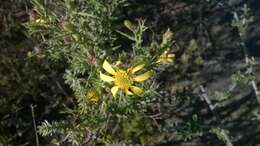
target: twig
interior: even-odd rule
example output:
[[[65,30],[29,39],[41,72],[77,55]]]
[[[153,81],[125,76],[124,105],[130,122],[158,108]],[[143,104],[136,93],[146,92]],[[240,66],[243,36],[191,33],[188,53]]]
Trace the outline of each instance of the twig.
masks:
[[[31,105],[31,109],[33,122],[34,129],[35,133],[36,145],[37,146],[39,146],[39,138],[38,137],[36,124],[35,119],[34,111],[34,107],[35,106]]]
[[[260,93],[257,88],[256,82],[253,80],[252,79],[251,84],[252,86],[256,97],[259,104],[260,104]]]
[[[220,124],[221,124],[221,120],[218,114],[214,109],[215,109],[215,107],[212,103],[207,94],[206,91],[202,85],[201,84],[200,89],[202,93],[202,95],[201,95],[204,100],[205,100],[209,107],[212,112],[216,118],[217,122]],[[233,145],[227,133],[223,130],[223,133],[222,133],[226,143],[226,146],[233,146]]]
[[[163,114],[161,113],[157,113],[157,114],[147,116],[151,118],[156,118],[161,119],[161,117],[159,117]]]
[[[202,97],[206,102],[209,106],[210,110],[213,112],[215,107],[212,103],[210,99],[209,99],[205,90],[203,86],[201,84],[200,89],[202,93]]]
[[[258,103],[260,104],[260,93],[257,88],[257,85],[255,80],[253,80],[250,82],[251,84],[256,97]],[[240,44],[243,50],[245,57],[245,63],[248,65],[250,65],[250,63],[248,55],[246,51],[246,47],[244,43],[242,43]]]
[[[57,86],[64,95],[68,97],[69,95],[66,91],[62,86],[59,81],[56,80],[55,82]]]
[[[233,146],[233,145],[226,132],[224,130],[222,133],[226,142],[226,146]]]

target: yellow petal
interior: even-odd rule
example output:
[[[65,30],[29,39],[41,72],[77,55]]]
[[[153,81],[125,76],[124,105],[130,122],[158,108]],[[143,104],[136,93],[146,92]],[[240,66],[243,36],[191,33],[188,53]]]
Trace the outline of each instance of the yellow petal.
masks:
[[[141,82],[148,79],[153,75],[153,71],[147,71],[147,72],[134,78],[134,81]]]
[[[141,64],[136,66],[130,71],[133,73],[134,73],[142,69],[145,65],[146,64]]]
[[[164,60],[160,58],[156,61],[156,63],[160,63]]]
[[[175,54],[169,54],[168,57],[170,58],[174,58],[175,56]]]
[[[100,79],[107,82],[110,82],[115,80],[113,77],[106,75],[100,72]]]
[[[38,23],[45,23],[45,20],[41,19],[36,19],[35,21]]]
[[[115,97],[116,94],[119,88],[117,87],[119,86],[115,86],[111,88],[111,91],[114,97]]]
[[[142,89],[138,87],[134,86],[129,87],[131,88],[131,89],[134,93],[135,94],[142,97],[144,96],[144,93]]]
[[[109,73],[113,75],[115,75],[115,71],[109,63],[105,60],[103,64],[103,68]]]
[[[128,95],[133,95],[133,93],[127,89],[126,91],[125,89],[125,93]]]
[[[169,58],[166,60],[171,63],[173,62],[173,59]]]

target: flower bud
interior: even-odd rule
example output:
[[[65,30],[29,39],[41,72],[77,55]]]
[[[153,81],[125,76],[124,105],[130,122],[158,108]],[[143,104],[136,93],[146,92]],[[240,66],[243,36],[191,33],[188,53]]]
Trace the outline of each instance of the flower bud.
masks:
[[[69,31],[73,31],[74,27],[72,23],[71,25],[71,23],[67,21],[63,21],[61,25],[62,25],[63,30],[69,32]]]
[[[172,40],[173,36],[173,32],[169,29],[163,34],[163,39],[162,44],[166,44]]]
[[[126,20],[125,19],[124,24],[129,30],[134,31],[135,30],[135,26],[132,24],[133,23],[128,20]]]

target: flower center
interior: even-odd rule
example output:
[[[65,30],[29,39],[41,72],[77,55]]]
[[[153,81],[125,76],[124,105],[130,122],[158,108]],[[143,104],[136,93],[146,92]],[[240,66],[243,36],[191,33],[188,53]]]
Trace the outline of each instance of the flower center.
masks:
[[[128,89],[132,86],[133,82],[133,78],[130,76],[129,75],[126,71],[120,70],[119,72],[118,70],[114,76],[115,78],[114,84],[115,82],[115,85],[122,89],[128,90],[126,89]]]

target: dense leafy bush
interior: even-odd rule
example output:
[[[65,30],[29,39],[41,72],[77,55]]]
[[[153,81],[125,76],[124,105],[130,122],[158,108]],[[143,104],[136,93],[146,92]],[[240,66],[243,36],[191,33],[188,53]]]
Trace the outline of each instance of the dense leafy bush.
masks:
[[[241,50],[244,61],[230,76],[231,82],[224,91],[213,91],[214,95],[209,93],[203,82],[194,82],[194,84],[181,84],[183,80],[193,80],[192,74],[195,70],[199,70],[208,64],[205,48],[215,47],[211,37],[208,33],[209,42],[204,45],[203,35],[198,35],[202,38],[188,38],[185,43],[177,37],[176,32],[178,28],[170,29],[164,26],[158,34],[152,29],[158,29],[150,24],[151,20],[142,18],[134,19],[129,16],[132,12],[131,6],[137,4],[126,0],[65,0],[61,1],[39,0],[32,0],[28,10],[29,20],[22,24],[15,25],[29,40],[23,40],[19,46],[10,46],[6,38],[1,42],[3,48],[0,62],[1,68],[0,115],[1,113],[0,142],[4,145],[29,145],[51,144],[56,145],[95,145],[114,146],[143,145],[147,146],[165,144],[171,145],[170,141],[174,141],[173,144],[184,143],[201,138],[205,145],[211,144],[232,146],[239,140],[239,135],[235,136],[230,133],[230,128],[223,123],[221,109],[222,103],[234,99],[236,90],[250,88],[256,100],[260,103],[259,92],[257,88],[257,78],[255,72],[255,59],[249,55],[246,43],[248,27],[254,20],[250,8],[246,5],[236,7],[227,13],[233,14],[228,23],[238,38],[235,44]],[[213,1],[202,1],[198,4],[199,10],[211,8],[225,8],[236,4],[232,2]],[[169,87],[163,80],[166,73],[170,81],[170,76],[175,76],[175,87]],[[9,56],[8,49],[18,47],[24,48],[25,46],[29,49],[14,50],[22,57]],[[257,107],[248,120],[259,121],[259,111]],[[200,11],[198,29],[202,29],[206,22],[202,22],[202,15]],[[187,4],[193,5],[194,2],[186,0]],[[188,10],[193,7],[187,6],[184,11]],[[186,22],[186,15],[181,21]],[[20,137],[27,137],[23,140],[19,140]],[[140,10],[137,7],[136,11],[141,14]],[[249,144],[257,144],[256,140]],[[193,15],[188,15],[192,19]]]

